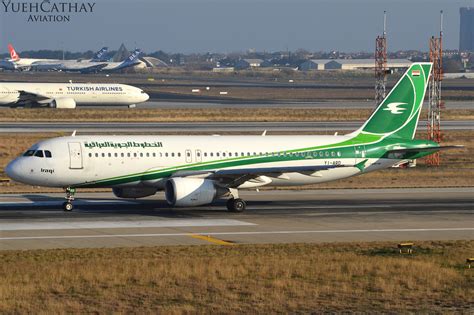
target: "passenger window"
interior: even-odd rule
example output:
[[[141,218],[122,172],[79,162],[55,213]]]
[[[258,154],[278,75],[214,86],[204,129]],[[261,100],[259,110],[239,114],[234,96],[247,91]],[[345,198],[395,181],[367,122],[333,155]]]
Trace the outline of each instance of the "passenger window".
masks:
[[[137,153],[134,153],[134,157],[137,157]]]
[[[217,158],[218,157],[220,156],[218,151],[216,154]]]
[[[166,157],[168,157],[168,153],[166,151],[165,156]]]
[[[210,156],[213,157],[213,152],[212,153],[211,151]]]
[[[92,153],[89,153],[89,157],[92,157]]]
[[[154,151],[153,153],[153,157],[156,157],[156,153]]]
[[[140,157],[143,157],[143,153],[140,153]]]
[[[112,156],[111,153],[108,153],[108,157],[110,158]]]
[[[103,156],[101,157],[105,157],[105,153],[100,154]]]
[[[118,157],[118,153],[114,153],[114,156],[117,157]]]
[[[325,153],[326,158],[327,157],[329,157],[329,152],[327,150]]]
[[[338,151],[337,154],[338,157],[341,157],[341,152]]]
[[[226,157],[226,153],[224,151],[222,155],[224,156],[222,157]]]
[[[47,158],[51,158],[52,156],[51,152],[47,150],[45,150],[44,153],[45,153],[45,157]]]
[[[151,156],[150,155],[147,151],[146,156],[147,157]]]
[[[98,157],[99,156],[98,153],[95,153],[95,157]]]
[[[127,157],[131,157],[131,154],[129,153],[127,153]]]
[[[319,154],[320,157],[323,157],[323,151],[320,151]]]
[[[42,150],[39,150],[35,152],[34,156],[42,158],[44,157],[43,152]]]
[[[204,157],[207,157],[207,152],[204,152]]]
[[[336,157],[334,156],[336,155],[334,151],[332,151],[331,154],[332,157]]]
[[[35,152],[34,150],[28,150],[22,155],[25,156],[33,156]]]

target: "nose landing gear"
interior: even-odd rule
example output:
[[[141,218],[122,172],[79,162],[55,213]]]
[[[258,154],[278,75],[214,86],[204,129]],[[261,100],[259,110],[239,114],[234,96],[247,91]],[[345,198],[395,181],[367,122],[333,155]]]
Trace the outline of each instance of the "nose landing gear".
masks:
[[[74,196],[76,192],[76,190],[75,188],[67,187],[65,190],[66,194],[66,198],[65,196],[66,201],[62,204],[64,212],[65,211],[72,211],[74,207],[73,206],[72,201],[75,199]]]

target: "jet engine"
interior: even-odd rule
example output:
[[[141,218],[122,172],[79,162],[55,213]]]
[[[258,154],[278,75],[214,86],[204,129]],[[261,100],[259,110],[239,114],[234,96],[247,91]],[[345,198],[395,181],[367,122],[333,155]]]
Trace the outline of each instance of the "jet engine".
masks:
[[[113,188],[113,192],[116,197],[123,198],[141,198],[153,195],[156,193],[157,189],[152,187],[126,187],[122,188]]]
[[[72,98],[57,98],[59,99],[55,99],[50,103],[50,107],[54,108],[63,109],[72,109],[76,108],[76,103],[74,99]]]
[[[205,205],[212,202],[217,197],[217,190],[213,181],[199,178],[186,178],[178,177],[169,179],[165,184],[165,192],[166,200],[170,205],[180,207]]]

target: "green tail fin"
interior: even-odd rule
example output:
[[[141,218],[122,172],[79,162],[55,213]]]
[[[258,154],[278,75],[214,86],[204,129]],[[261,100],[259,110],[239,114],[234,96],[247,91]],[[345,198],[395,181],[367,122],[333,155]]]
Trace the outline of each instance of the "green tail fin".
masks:
[[[413,139],[415,134],[417,125],[429,79],[432,66],[432,63],[413,63],[370,117],[358,131],[360,133],[377,135],[385,137],[394,137],[406,139]]]

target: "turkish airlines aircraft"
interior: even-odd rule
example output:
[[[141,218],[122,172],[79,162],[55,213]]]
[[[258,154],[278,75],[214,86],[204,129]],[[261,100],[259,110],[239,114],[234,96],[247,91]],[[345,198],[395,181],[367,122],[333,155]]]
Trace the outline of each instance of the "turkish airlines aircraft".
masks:
[[[290,186],[323,183],[388,168],[407,160],[416,159],[450,147],[440,147],[438,143],[426,140],[413,140],[432,66],[432,63],[414,63],[361,128],[347,135],[323,136],[294,135],[290,136],[221,136],[99,135],[73,136],[48,139],[35,144],[22,155],[9,163],[5,170],[8,176],[18,182],[34,185],[65,188],[66,200],[62,206],[69,212],[73,207],[72,203],[76,189],[86,187],[111,187],[115,195],[122,198],[140,198],[155,194],[159,190],[164,190],[167,202],[172,206],[183,207],[206,205],[219,198],[228,198],[227,206],[230,211],[243,211],[247,204],[238,196],[238,190],[266,186]]]
[[[133,107],[135,104],[147,101],[150,97],[143,90],[129,85],[119,84],[69,83],[0,83],[0,105],[7,105],[15,107],[22,106],[28,107],[35,106],[48,106],[54,108],[65,108],[72,109],[79,105],[126,105]]]

